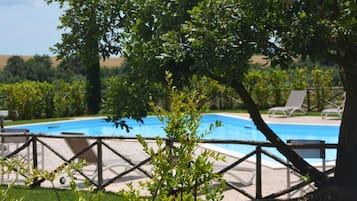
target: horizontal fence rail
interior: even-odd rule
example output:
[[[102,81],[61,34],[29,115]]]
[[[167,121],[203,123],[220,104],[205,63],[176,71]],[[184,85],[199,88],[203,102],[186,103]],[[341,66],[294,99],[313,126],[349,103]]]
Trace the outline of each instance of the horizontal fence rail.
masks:
[[[332,87],[328,89],[330,90],[324,91],[320,88],[315,88],[311,87],[306,89],[307,93],[306,101],[307,107],[307,111],[321,111],[324,107],[329,106],[337,107],[336,102],[335,100],[342,99],[344,91],[343,87]]]
[[[121,150],[121,148],[113,145],[122,140],[137,141],[137,137],[123,137],[103,136],[99,137],[80,135],[50,135],[41,133],[33,134],[22,134],[10,133],[12,134],[1,133],[1,139],[9,138],[24,137],[27,139],[10,152],[2,153],[2,160],[6,161],[18,156],[27,150],[28,159],[33,169],[38,168],[47,169],[46,161],[50,155],[56,156],[60,162],[56,167],[52,167],[50,171],[54,173],[59,171],[65,166],[81,157],[89,150],[94,150],[97,157],[95,163],[96,169],[96,173],[90,176],[82,171],[78,171],[79,174],[90,181],[98,189],[104,189],[135,170],[148,179],[152,177],[150,171],[145,166],[149,165],[151,159],[146,156],[142,156],[139,160],[128,157],[127,150]],[[287,161],[269,152],[264,148],[275,148],[272,144],[267,142],[263,142],[236,140],[228,140],[202,139],[199,144],[228,144],[252,146],[254,149],[250,153],[238,157],[233,161],[225,166],[216,173],[223,174],[228,172],[249,159],[255,162],[255,168],[254,172],[255,178],[255,195],[228,181],[227,180],[226,185],[240,193],[249,200],[262,199],[274,199],[292,192],[305,186],[312,182],[305,180],[278,192],[272,192],[265,196],[263,192],[264,188],[262,181],[263,172],[262,155],[265,155],[285,167],[298,172],[296,168]],[[115,173],[109,177],[104,178],[104,171],[107,168],[103,162],[108,153],[113,158],[118,158],[125,163],[125,169],[120,172],[112,171]],[[64,152],[62,148],[67,144],[63,142],[68,139],[87,140],[91,142],[87,146],[82,148],[76,153],[72,153]],[[297,148],[302,149],[337,149],[337,144],[307,144],[305,145],[290,145],[293,149]],[[44,182],[44,179],[35,179],[31,186],[39,186]],[[334,172],[334,167],[323,172],[328,175]],[[147,137],[143,140],[154,142],[156,138]],[[14,171],[21,174],[26,179],[28,176],[15,168]],[[62,145],[59,145],[56,140],[62,140]],[[1,147],[7,144],[2,142]],[[38,167],[41,162],[42,167]],[[109,143],[112,139],[113,143]],[[56,143],[48,143],[53,141]],[[170,139],[163,139],[168,141]]]

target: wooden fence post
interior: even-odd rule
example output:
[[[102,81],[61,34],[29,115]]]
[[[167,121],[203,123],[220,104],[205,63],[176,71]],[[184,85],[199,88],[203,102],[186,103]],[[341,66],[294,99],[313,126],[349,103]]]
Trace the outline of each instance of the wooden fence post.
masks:
[[[103,186],[103,157],[102,153],[103,155],[102,148],[102,140],[99,136],[99,138],[97,138],[97,162],[98,178],[98,188],[101,190]]]
[[[32,153],[33,165],[33,169],[37,169],[38,167],[38,158],[37,154],[38,156],[37,143],[37,137],[33,135],[32,136]],[[39,187],[41,184],[41,182],[38,182],[38,180],[36,177],[33,182],[32,188],[33,187]]]
[[[262,197],[262,180],[261,163],[261,157],[262,149],[260,145],[259,144],[256,148],[256,199],[261,199]]]

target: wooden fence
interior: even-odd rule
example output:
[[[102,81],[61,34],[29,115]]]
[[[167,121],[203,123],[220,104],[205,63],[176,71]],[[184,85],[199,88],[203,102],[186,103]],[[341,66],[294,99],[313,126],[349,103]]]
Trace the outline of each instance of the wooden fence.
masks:
[[[10,134],[1,134],[2,142],[2,147],[12,140],[3,140],[7,138],[25,137],[26,140],[10,152],[3,154],[2,159],[6,161],[16,156],[25,151],[30,155],[31,160],[30,164],[35,168],[42,168],[46,169],[46,165],[44,165],[50,154],[55,155],[63,162],[50,170],[53,172],[59,171],[64,166],[77,159],[87,151],[91,149],[95,150],[97,158],[96,162],[97,172],[95,178],[89,177],[83,172],[78,173],[87,179],[99,189],[104,189],[109,185],[113,183],[118,179],[123,177],[134,171],[138,171],[150,179],[151,173],[146,169],[142,167],[150,163],[150,158],[141,158],[139,162],[127,157],[120,148],[110,145],[109,141],[116,140],[129,140],[136,141],[136,137],[97,137],[78,135],[58,135],[36,134],[20,134],[12,133]],[[243,195],[248,199],[253,200],[259,199],[266,200],[277,198],[308,185],[311,181],[306,180],[299,183],[286,189],[266,195],[263,195],[262,191],[264,187],[262,184],[262,155],[266,155],[277,163],[289,168],[296,170],[292,165],[285,160],[267,151],[266,148],[274,147],[271,143],[263,142],[232,140],[202,140],[202,144],[230,144],[245,145],[254,147],[253,151],[245,155],[240,157],[217,172],[221,175],[248,160],[255,160],[255,193],[249,192],[227,181],[225,184]],[[103,161],[103,157],[110,153],[120,158],[128,164],[130,168],[127,168],[123,171],[115,174],[109,178],[103,178],[103,172],[104,168]],[[70,139],[87,140],[91,142],[87,146],[82,148],[76,153],[70,153],[70,158],[67,150],[64,154],[57,148],[52,145],[55,144],[59,147],[58,143],[47,143],[52,140],[62,140],[62,147],[66,146],[64,141]],[[323,149],[337,149],[337,144],[311,144],[307,145],[294,145],[295,148],[310,149],[314,148]],[[45,181],[42,179],[35,179],[31,186],[39,186]],[[326,175],[334,172],[334,168],[325,171]],[[156,138],[143,138],[148,141],[154,141]],[[29,176],[23,174],[24,179]],[[39,166],[42,162],[42,167]],[[47,152],[43,153],[45,149]],[[22,172],[15,169],[15,171]]]

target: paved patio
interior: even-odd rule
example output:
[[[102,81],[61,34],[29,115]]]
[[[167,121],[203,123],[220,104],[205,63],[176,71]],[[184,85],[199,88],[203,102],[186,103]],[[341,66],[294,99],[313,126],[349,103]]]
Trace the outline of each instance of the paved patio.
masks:
[[[262,192],[263,196],[285,189],[287,185],[287,169],[279,165],[273,166],[263,163],[262,168]],[[133,161],[139,161],[143,160],[147,157],[143,152],[140,144],[135,140],[107,140],[106,143],[119,152],[129,157]],[[340,120],[332,118],[322,120],[321,117],[301,116],[295,116],[287,118],[273,117],[269,117],[266,115],[262,115],[266,122],[270,122],[314,124],[326,124],[339,125]],[[116,192],[122,189],[127,189],[128,182],[133,182],[134,186],[137,186],[139,182],[147,179],[143,174],[138,171],[134,171],[123,177],[106,187],[106,190]],[[244,185],[233,176],[238,175],[245,181],[249,180],[252,176],[252,173],[248,171],[237,171],[235,170],[230,172],[234,175],[228,174],[224,174],[224,178],[228,181],[235,183],[239,188],[246,191],[254,196],[256,191],[256,182],[255,177],[252,181],[252,185]],[[70,158],[73,154],[62,138],[39,138],[42,140],[55,150],[57,150],[67,158]],[[53,170],[64,162],[47,148],[45,148],[43,152],[44,156],[44,163],[40,160],[39,167],[43,166],[48,170]],[[233,189],[227,189],[224,193],[224,201],[243,200],[250,200]],[[234,161],[240,157],[235,154],[228,152],[224,152],[226,155],[226,162],[220,162],[216,164],[217,170]],[[103,149],[103,162],[117,160],[117,156],[107,150]],[[255,164],[254,160],[249,160],[239,165],[240,167],[251,168],[255,169]],[[234,113],[224,113],[225,115],[238,116],[246,118],[250,118],[248,114]],[[56,187],[64,188],[68,188],[68,183],[62,185],[57,178],[54,183]],[[103,174],[105,180],[115,175],[116,174],[110,171],[105,171]],[[48,182],[45,182],[41,185],[50,187],[52,184]],[[123,171],[125,167],[120,167],[115,171]],[[196,151],[209,147],[209,146],[204,145]],[[83,186],[82,180],[79,180],[78,186]],[[149,170],[150,168],[148,165],[143,167]],[[299,179],[296,176],[293,180]],[[96,167],[91,166],[92,169]]]

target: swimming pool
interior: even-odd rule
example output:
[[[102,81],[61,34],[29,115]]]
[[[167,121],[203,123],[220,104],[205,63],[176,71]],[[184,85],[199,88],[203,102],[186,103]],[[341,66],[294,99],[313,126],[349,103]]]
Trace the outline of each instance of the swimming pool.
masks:
[[[140,124],[133,120],[127,120],[127,124],[134,129],[132,129],[129,134],[124,130],[117,128],[111,123],[106,122],[103,118],[88,119],[82,120],[76,120],[38,124],[18,126],[15,128],[27,128],[33,133],[44,133],[57,135],[63,132],[77,132],[84,133],[91,136],[136,136],[138,133],[144,137],[166,136],[163,130],[164,125],[159,121],[157,117],[152,116],[144,118],[144,124]],[[202,117],[200,128],[201,131],[208,129],[211,123],[213,123],[217,120],[221,121],[224,126],[214,129],[215,130],[204,138],[208,139],[229,139],[238,140],[261,141],[267,141],[264,135],[257,130],[252,122],[248,119],[233,117],[217,114],[209,114]],[[306,139],[323,140],[327,143],[337,143],[338,139],[339,126],[327,125],[313,125],[293,124],[269,123],[270,127],[278,134],[280,138],[284,140],[293,139]],[[247,153],[255,149],[255,147],[246,145],[221,144],[216,146],[241,153]],[[326,150],[326,156],[327,160],[331,160],[335,158],[336,154],[336,150]],[[278,151],[272,150],[268,150],[275,153]]]

